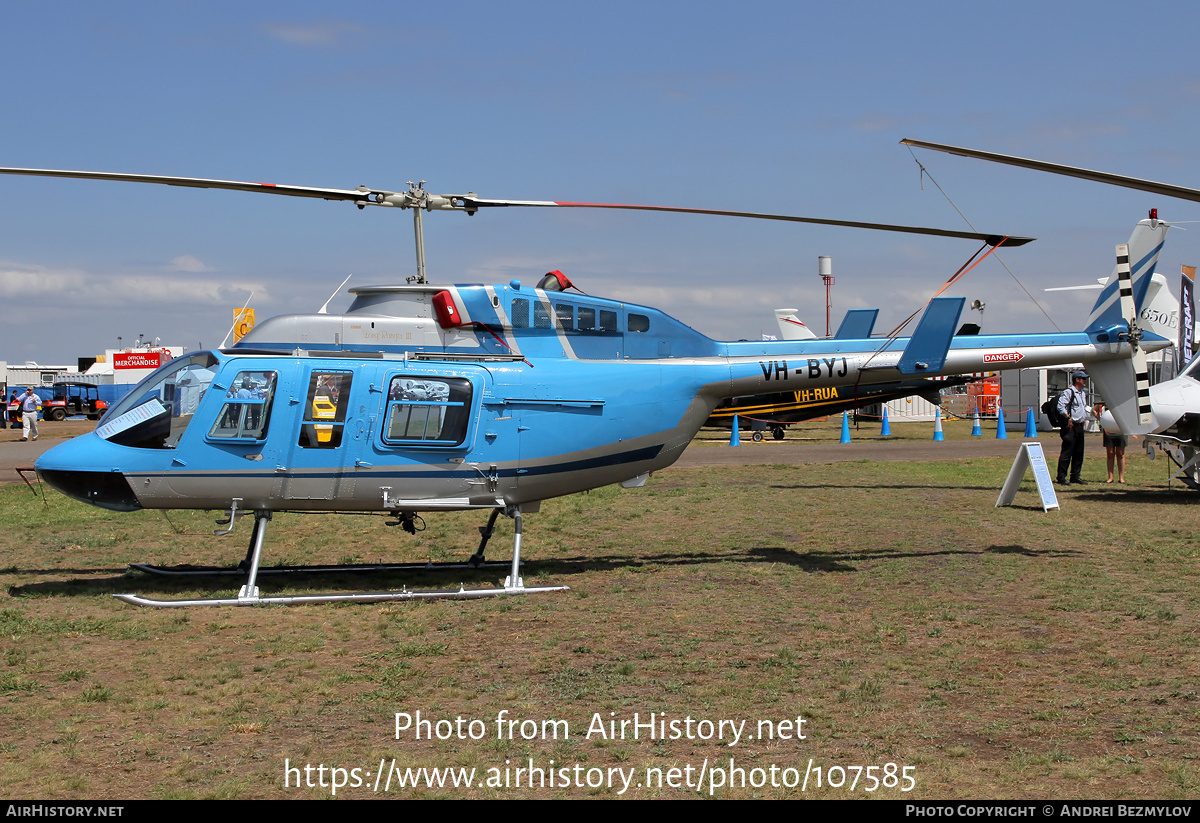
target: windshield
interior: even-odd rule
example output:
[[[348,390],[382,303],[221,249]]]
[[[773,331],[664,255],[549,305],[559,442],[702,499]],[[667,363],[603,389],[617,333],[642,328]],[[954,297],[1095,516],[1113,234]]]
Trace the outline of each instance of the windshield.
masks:
[[[204,351],[183,356],[168,363],[142,381],[104,416],[96,431],[100,437],[122,445],[146,448],[174,448],[190,421],[215,374],[219,361],[211,352]]]

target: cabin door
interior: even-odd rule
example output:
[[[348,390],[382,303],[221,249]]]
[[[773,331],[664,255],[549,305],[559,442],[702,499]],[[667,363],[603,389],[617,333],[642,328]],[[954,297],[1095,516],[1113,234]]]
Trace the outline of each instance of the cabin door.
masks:
[[[367,432],[367,403],[368,381],[346,368],[326,368],[322,365],[307,370],[307,380],[302,380],[290,401],[299,407],[295,413],[296,424],[291,441],[291,456],[282,475],[280,496],[290,501],[329,500],[353,497],[357,472],[356,463],[362,451]]]

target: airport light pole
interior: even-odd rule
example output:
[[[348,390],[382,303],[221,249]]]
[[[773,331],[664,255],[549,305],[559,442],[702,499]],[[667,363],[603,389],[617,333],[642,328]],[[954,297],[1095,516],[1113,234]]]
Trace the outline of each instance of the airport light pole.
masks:
[[[826,294],[826,339],[831,337],[830,323],[831,303],[831,288],[836,279],[832,276],[832,260],[831,256],[818,256],[819,275],[825,284]]]

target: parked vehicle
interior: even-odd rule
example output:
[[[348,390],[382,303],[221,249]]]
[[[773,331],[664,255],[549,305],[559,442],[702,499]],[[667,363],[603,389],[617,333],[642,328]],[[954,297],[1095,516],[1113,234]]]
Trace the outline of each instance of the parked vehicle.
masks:
[[[43,404],[43,416],[44,420],[63,421],[67,416],[85,415],[92,420],[98,420],[107,409],[108,405],[105,401],[99,399],[99,391],[95,385],[85,383],[64,381],[53,384],[54,397]]]

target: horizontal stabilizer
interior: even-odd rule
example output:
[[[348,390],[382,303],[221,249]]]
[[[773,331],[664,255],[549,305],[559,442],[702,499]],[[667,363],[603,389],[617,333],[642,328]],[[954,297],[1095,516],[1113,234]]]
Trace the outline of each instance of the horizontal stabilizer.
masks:
[[[847,312],[837,332],[834,336],[835,339],[865,339],[870,337],[879,311],[878,309],[854,309]]]
[[[897,368],[903,374],[935,373],[942,369],[966,299],[961,297],[954,298],[945,297],[932,299],[900,359]]]

